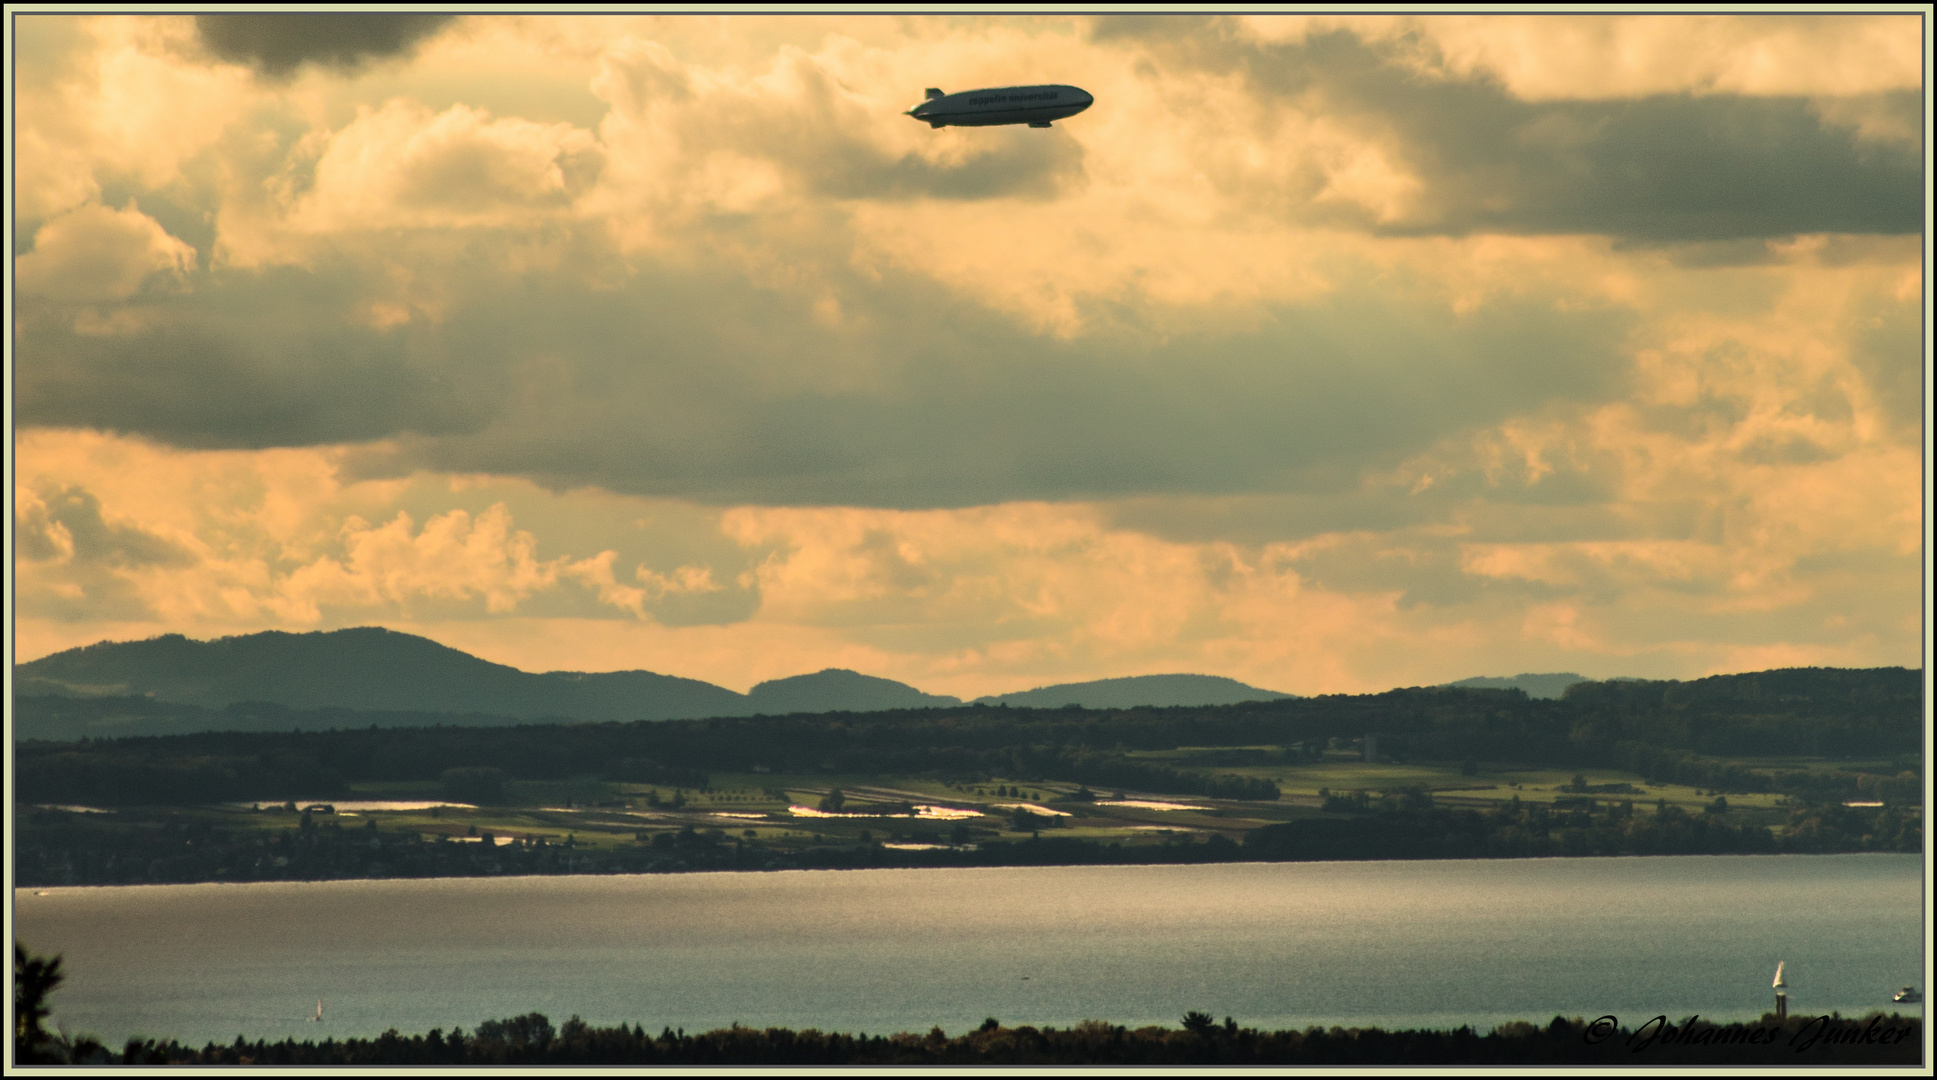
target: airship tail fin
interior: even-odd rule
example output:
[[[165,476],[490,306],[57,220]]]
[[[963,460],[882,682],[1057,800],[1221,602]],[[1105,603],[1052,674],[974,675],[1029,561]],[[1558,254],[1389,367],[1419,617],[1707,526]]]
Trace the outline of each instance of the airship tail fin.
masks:
[[[937,98],[945,96],[941,89],[931,87],[925,90],[925,99],[931,100]]]

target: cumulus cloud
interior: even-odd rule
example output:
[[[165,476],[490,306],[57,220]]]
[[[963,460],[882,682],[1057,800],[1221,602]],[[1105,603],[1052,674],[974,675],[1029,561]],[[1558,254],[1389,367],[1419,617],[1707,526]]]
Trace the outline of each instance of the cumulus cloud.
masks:
[[[887,93],[865,80],[910,62],[886,47],[830,37],[816,50],[790,44],[732,61],[685,56],[650,38],[618,34],[585,63],[585,79],[612,107],[597,131],[454,106],[358,102],[341,124],[222,143],[239,175],[221,183],[211,270],[159,312],[97,312],[85,322],[28,298],[20,310],[17,415],[25,424],[98,426],[197,446],[272,447],[386,440],[361,459],[372,471],[480,471],[707,501],[914,507],[1165,493],[1318,492],[1397,463],[1442,439],[1557,400],[1602,401],[1625,386],[1639,313],[1631,279],[1652,258],[1569,237],[1507,249],[1498,235],[1460,244],[1391,234],[1486,229],[1692,240],[1797,228],[1895,229],[1896,151],[1850,152],[1855,129],[1824,125],[1803,99],[1733,95],[1528,103],[1475,75],[1425,80],[1388,39],[1339,28],[1280,43],[1224,33],[1214,21],[1195,31],[1067,43],[1135,108],[1157,110],[1141,130],[1103,105],[1053,131],[939,132],[878,115]],[[956,47],[974,58],[1019,36],[999,28]],[[1206,77],[1213,58],[1241,78]],[[63,218],[40,229],[54,251]]]
[[[1427,16],[1254,14],[1229,19],[1110,16],[1095,21],[1101,35],[1186,34],[1209,31],[1226,38],[1270,44],[1294,44],[1325,35],[1345,32],[1391,51],[1399,62],[1427,78],[1491,79],[1522,100],[1585,100],[1685,93],[1778,96],[1856,95],[1919,88],[1924,74],[1914,14],[1829,15],[1825,13],[1659,16],[1581,13],[1567,16],[1494,14],[1438,14]]]
[[[374,607],[406,605],[415,598],[468,600],[474,596],[484,601],[487,612],[509,612],[535,590],[555,584],[562,566],[558,561],[541,564],[535,558],[536,541],[529,532],[512,530],[509,515],[500,504],[473,521],[465,511],[455,510],[428,520],[419,532],[407,513],[377,527],[353,516],[343,524],[344,558],[324,557],[293,572],[281,584],[279,599],[293,606],[290,615],[308,622],[318,618],[317,604]]]
[[[455,16],[445,14],[373,12],[283,12],[195,15],[195,31],[206,48],[221,59],[253,65],[272,77],[286,77],[306,62],[342,69],[354,68],[378,59],[406,54],[426,38],[443,29]]]
[[[781,297],[723,273],[638,272],[611,289],[505,280],[469,262],[496,245],[470,245],[436,282],[446,304],[440,316],[384,329],[348,324],[369,283],[342,272],[288,270],[176,305],[177,322],[131,337],[84,337],[65,322],[27,312],[20,336],[52,364],[21,364],[17,415],[28,424],[97,424],[201,446],[268,446],[399,437],[391,468],[527,473],[564,487],[593,482],[616,490],[740,501],[958,505],[1025,497],[1301,487],[1421,448],[1439,436],[1560,395],[1602,394],[1616,375],[1627,316],[1599,302],[1559,311],[1550,301],[1504,297],[1467,314],[1362,292],[1274,312],[1273,323],[1242,333],[1208,330],[1163,340],[1146,334],[1068,342],[1039,337],[900,273],[876,284],[849,271],[818,284],[840,296],[844,322],[821,319],[815,297]]]
[[[1355,24],[1370,36],[1420,34],[1434,43],[1433,66],[1460,75],[1487,74],[1523,100],[1622,98],[1678,93],[1837,97],[1919,89],[1924,71],[1911,15],[1872,15],[1837,19],[1820,14],[1751,14],[1739,17],[1682,15],[1667,19],[1629,15],[1597,15],[1560,19],[1543,16],[1441,16]]]
[[[195,249],[170,235],[155,221],[132,204],[120,211],[97,205],[84,206],[47,223],[36,233],[34,250],[15,259],[15,282],[26,294],[73,302],[124,300],[139,292],[145,284],[158,275],[180,282],[196,267]]]
[[[1019,503],[951,510],[741,507],[718,513],[684,503],[590,492],[554,496],[522,483],[486,477],[351,481],[330,454],[171,451],[99,435],[35,434],[22,445],[21,472],[32,483],[16,496],[23,656],[74,642],[65,626],[131,622],[210,635],[268,626],[298,629],[383,622],[531,669],[648,668],[736,685],[839,665],[969,697],[1065,680],[1194,669],[1296,692],[1355,691],[1451,679],[1518,663],[1598,674],[1672,675],[1723,668],[1750,649],[1781,650],[1798,662],[1905,663],[1901,625],[1916,613],[1900,582],[1918,571],[1920,513],[1915,452],[1876,443],[1831,461],[1730,468],[1727,434],[1683,453],[1617,405],[1604,413],[1509,437],[1512,458],[1554,461],[1553,468],[1503,469],[1497,447],[1473,446],[1462,468],[1480,474],[1480,486],[1374,522],[1364,513],[1313,523],[1309,496],[1288,511],[1296,539],[1202,524],[1189,503],[1174,508],[1201,531],[1193,537],[1110,504]],[[1568,455],[1633,457],[1598,504],[1514,502],[1566,471]],[[1396,474],[1387,498],[1417,499]],[[1451,471],[1451,449],[1420,466]],[[1255,531],[1267,517],[1253,508],[1241,521]]]
[[[247,76],[239,71],[186,61],[188,30],[181,20],[32,14],[15,18],[20,76],[16,81],[15,212],[20,223],[31,225],[100,197],[106,184],[152,196],[184,182],[184,169],[214,145],[248,107]]]
[[[802,194],[836,200],[1051,198],[1079,190],[1083,179],[1084,146],[1062,130],[999,130],[937,134],[883,128],[879,88],[857,89],[853,59],[839,49],[817,55],[792,47],[781,48],[764,69],[748,77],[679,60],[662,43],[622,40],[606,51],[591,87],[614,106],[601,125],[602,138],[625,162],[639,193],[662,202],[662,211],[675,214],[698,205],[743,212],[781,196]]]
[[[20,539],[21,611],[27,618],[120,619],[136,616],[229,628],[253,623],[298,628],[356,625],[375,620],[487,618],[504,615],[634,620],[692,626],[743,618],[757,601],[757,584],[736,581],[763,555],[719,534],[703,511],[593,494],[553,496],[518,481],[432,478],[371,482],[345,481],[337,452],[297,451],[263,454],[176,451],[97,434],[49,432],[22,438],[22,485],[16,489],[15,528]],[[554,526],[546,542],[518,524],[513,509]]]
[[[530,221],[535,216],[564,209],[595,180],[604,156],[590,133],[562,124],[538,124],[513,118],[493,119],[488,113],[458,105],[438,115],[412,102],[396,100],[376,110],[361,110],[356,120],[333,135],[314,168],[312,185],[301,195],[293,215],[295,228],[317,232],[411,228],[493,228]]]
[[[1397,233],[1594,233],[1632,239],[1689,241],[1820,232],[1913,233],[1922,228],[1921,147],[1912,142],[1863,138],[1864,123],[1841,121],[1839,115],[1906,115],[1923,93],[1916,85],[1863,86],[1863,106],[1825,104],[1848,95],[1689,92],[1699,80],[1676,79],[1647,94],[1527,99],[1494,76],[1494,64],[1455,51],[1455,63],[1422,73],[1419,49],[1436,58],[1437,36],[1389,36],[1355,23],[1324,26],[1278,41],[1235,32],[1221,21],[1130,18],[1103,22],[1096,32],[1105,40],[1134,40],[1168,66],[1238,72],[1285,125],[1299,125],[1321,115],[1368,132],[1371,145],[1335,163],[1314,162],[1271,185],[1279,197],[1305,195],[1304,213],[1331,207],[1356,225]],[[1566,41],[1550,41],[1534,53],[1545,60],[1571,54]],[[1367,182],[1371,197],[1327,198]],[[1500,46],[1511,36],[1491,32],[1485,40]],[[1874,133],[1892,127],[1880,119],[1866,129]]]
[[[1923,407],[1920,78],[1915,20],[1730,18],[971,20],[472,19],[462,32],[327,39],[293,59],[245,53],[267,80],[210,56],[206,30],[183,18],[27,16],[18,79],[20,234],[12,389],[39,510],[21,501],[23,612],[41,641],[83,624],[238,630],[370,621],[429,628],[499,659],[544,656],[553,630],[622,668],[659,649],[730,685],[840,665],[967,696],[1063,679],[1197,668],[1298,692],[1512,669],[1682,675],[1744,656],[1900,656]],[[1083,84],[1098,105],[1050,130],[931,130],[900,115],[921,90],[1037,80]],[[98,500],[100,521],[160,538],[182,561],[80,560],[83,512],[51,509],[64,490]]]
[[[96,621],[148,614],[132,578],[137,574],[176,571],[195,562],[191,554],[177,543],[129,521],[105,519],[99,498],[85,487],[71,484],[45,484],[16,487],[14,505],[16,609],[64,622]]]
[[[65,565],[96,564],[127,567],[179,565],[187,559],[185,553],[171,542],[131,524],[111,524],[102,517],[100,500],[92,493],[75,485],[45,491],[15,490],[15,532],[23,557],[32,562],[52,562]]]

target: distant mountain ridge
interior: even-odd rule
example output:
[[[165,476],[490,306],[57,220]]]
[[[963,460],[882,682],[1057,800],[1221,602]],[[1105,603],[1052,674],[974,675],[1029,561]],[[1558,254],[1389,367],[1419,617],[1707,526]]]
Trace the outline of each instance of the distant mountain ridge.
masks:
[[[641,671],[599,673],[555,672],[536,674],[485,660],[421,637],[373,626],[298,634],[273,631],[201,642],[175,634],[134,642],[105,642],[57,653],[15,668],[17,693],[87,696],[122,694],[214,708],[252,700],[301,709],[328,708],[486,713],[523,719],[637,720],[747,714],[746,696],[706,682]]]
[[[860,674],[847,669],[825,669],[817,673],[767,681],[754,686],[745,698],[754,706],[751,712],[775,715],[797,713],[917,708],[961,705],[961,699],[951,696],[926,694],[909,685],[888,679]]]
[[[975,703],[1040,708],[1057,708],[1069,705],[1101,709],[1227,705],[1250,701],[1278,700],[1298,696],[1257,688],[1226,677],[1186,674],[1138,676],[1053,685],[1021,692],[977,698]]]
[[[1440,685],[1461,688],[1499,689],[1520,689],[1531,698],[1558,699],[1563,696],[1567,687],[1577,683],[1597,681],[1575,673],[1524,673],[1510,678],[1496,677],[1474,677]]]
[[[961,698],[926,693],[904,683],[838,668],[763,682],[743,694],[703,681],[643,671],[533,673],[487,661],[428,639],[375,626],[303,633],[267,632],[202,641],[175,634],[131,642],[104,642],[61,652],[15,667],[14,691],[21,697],[124,699],[111,730],[74,730],[91,710],[63,707],[37,719],[17,718],[16,736],[46,738],[147,734],[176,729],[187,717],[166,722],[140,701],[219,710],[256,730],[297,723],[277,710],[355,710],[387,715],[386,724],[457,715],[513,721],[561,720],[602,721],[663,720],[960,706]],[[1153,675],[1060,685],[978,699],[978,704],[1049,708],[1074,704],[1093,709],[1227,704],[1290,697],[1211,675]]]

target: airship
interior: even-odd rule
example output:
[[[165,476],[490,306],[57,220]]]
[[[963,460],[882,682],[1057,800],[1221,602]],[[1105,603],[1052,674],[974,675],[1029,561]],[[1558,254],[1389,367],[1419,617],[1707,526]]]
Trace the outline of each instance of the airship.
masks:
[[[1088,108],[1095,100],[1087,91],[1069,85],[1035,85],[983,89],[947,94],[936,88],[927,88],[925,101],[904,113],[937,128],[948,126],[984,126],[1027,124],[1032,127],[1047,128],[1055,121],[1072,116]]]

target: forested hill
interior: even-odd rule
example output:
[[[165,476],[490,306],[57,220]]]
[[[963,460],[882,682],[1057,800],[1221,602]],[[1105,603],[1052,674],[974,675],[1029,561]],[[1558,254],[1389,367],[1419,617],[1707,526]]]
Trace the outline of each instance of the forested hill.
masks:
[[[75,743],[17,742],[18,798],[32,802],[80,802],[92,805],[264,798],[286,788],[321,797],[352,781],[433,779],[455,768],[493,767],[514,778],[605,776],[614,780],[754,771],[775,767],[843,773],[1054,777],[1154,790],[1181,790],[1174,775],[1157,776],[1131,752],[1185,747],[1283,748],[1247,751],[1286,760],[1315,743],[1376,733],[1383,754],[1419,760],[1485,760],[1612,768],[1729,790],[1768,791],[1771,783],[1799,783],[1714,760],[1718,757],[1918,758],[1924,739],[1921,671],[1886,669],[1793,669],[1679,682],[1579,684],[1560,700],[1531,699],[1520,691],[1426,688],[1194,708],[1111,710],[1037,710],[972,705],[953,708],[639,723],[595,723],[497,728],[378,728],[347,712],[290,716],[304,733],[204,734]]]
[[[1036,708],[1058,708],[1070,705],[1093,709],[1219,705],[1282,699],[1296,696],[1250,686],[1233,679],[1213,676],[1180,674],[1140,676],[1055,685],[1014,693],[978,698],[978,703]]]
[[[949,707],[962,704],[957,697],[928,694],[901,682],[840,669],[765,681],[743,694],[706,682],[645,671],[532,673],[487,661],[428,639],[375,627],[304,633],[267,632],[200,642],[175,634],[134,642],[105,642],[57,653],[16,667],[16,738],[67,738],[173,734],[204,730],[291,730],[300,726],[339,726],[334,718],[319,725],[291,718],[290,711],[368,711],[363,725],[412,726],[461,719],[466,726],[495,726],[531,720],[629,721]],[[1213,704],[1282,697],[1232,680],[1203,675],[1155,675],[1048,687],[1013,695],[1013,704],[1105,708]]]
[[[881,711],[880,723],[901,724],[897,710],[925,710],[972,718],[992,706],[1084,709],[1088,715],[1165,706],[1164,715],[1259,731],[1235,742],[1283,742],[1279,735],[1309,728],[1328,737],[1379,731],[1389,752],[1437,753],[1456,742],[1474,749],[1448,752],[1505,756],[1523,741],[1568,741],[1573,723],[1639,741],[1733,754],[1835,754],[1846,738],[1874,743],[1864,725],[1884,715],[1917,717],[1921,700],[1921,673],[1904,669],[1793,669],[1679,682],[1621,681],[1572,684],[1560,700],[1531,700],[1521,690],[1426,689],[1292,699],[1227,679],[1190,675],[1148,676],[1042,688],[963,706],[955,698],[926,694],[907,684],[836,669],[762,683],[745,695],[706,682],[643,671],[532,673],[487,661],[418,636],[367,627],[305,634],[267,632],[203,642],[176,635],[68,650],[15,667],[15,740],[174,734],[198,731],[284,731],[333,727],[502,726],[533,720],[628,721]],[[1429,723],[1417,719],[1423,708],[1439,718]],[[1801,725],[1769,717],[1813,718]]]
[[[598,673],[556,672],[535,674],[484,660],[424,638],[373,627],[301,634],[267,632],[203,642],[173,634],[136,642],[105,642],[56,654],[16,667],[17,694],[151,697],[159,702],[219,708],[241,702],[267,703],[290,709],[347,709],[487,714],[518,719],[640,720],[751,713],[746,696],[706,682],[641,671]]]
[[[1444,684],[1451,687],[1497,689],[1518,689],[1535,698],[1561,698],[1569,686],[1581,682],[1592,681],[1576,673],[1524,673],[1510,678],[1500,677],[1475,677]]]
[[[953,706],[961,704],[960,698],[926,694],[907,684],[842,669],[826,669],[818,673],[768,681],[753,687],[740,707],[734,711],[707,715],[786,714],[808,712],[865,711]]]

